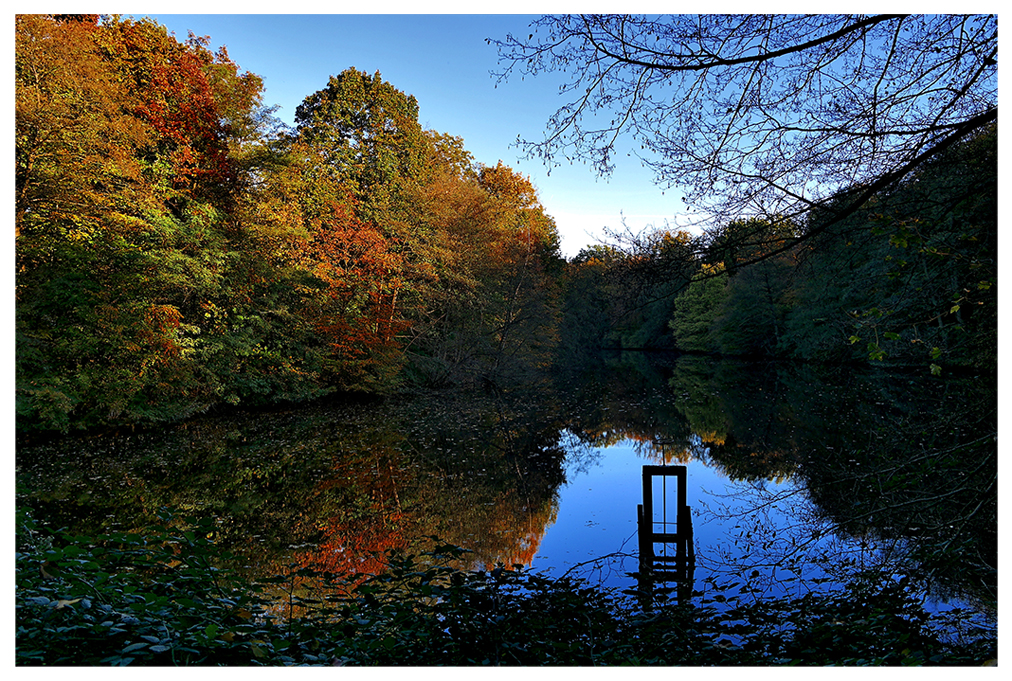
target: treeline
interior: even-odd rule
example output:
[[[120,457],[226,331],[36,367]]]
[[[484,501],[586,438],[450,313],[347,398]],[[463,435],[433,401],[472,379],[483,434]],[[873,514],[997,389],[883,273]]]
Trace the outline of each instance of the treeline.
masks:
[[[16,405],[19,430],[63,430],[104,425],[178,420],[220,404],[254,405],[314,398],[335,391],[385,392],[408,382],[431,386],[479,382],[492,386],[546,366],[554,346],[560,259],[557,234],[530,181],[505,165],[478,164],[458,137],[423,129],[418,122],[418,103],[380,78],[350,67],[297,107],[295,128],[285,127],[263,106],[261,78],[241,71],[223,48],[212,53],[205,38],[178,40],[154,21],[92,15],[19,15],[16,19]]]
[[[416,100],[375,75],[349,68],[298,106],[293,128],[282,125],[262,103],[262,81],[195,36],[181,42],[154,21],[83,15],[23,15],[16,17],[16,405],[19,431],[58,430],[179,420],[221,404],[252,406],[311,399],[337,391],[389,392],[406,386],[494,388],[531,379],[558,362],[578,363],[602,347],[673,350],[834,362],[865,361],[912,364],[939,374],[949,365],[994,371],[997,361],[997,129],[952,148],[842,221],[831,206],[798,222],[742,219],[701,235],[665,230],[584,249],[568,263],[559,255],[557,231],[530,181],[507,166],[478,164],[458,137],[421,128]]]
[[[937,374],[950,365],[994,372],[997,365],[997,128],[993,128],[941,154],[898,186],[874,196],[860,211],[840,220],[831,208],[811,213],[805,222],[742,219],[702,236],[664,230],[614,245],[586,248],[570,263],[572,287],[566,302],[562,338],[566,341],[620,348],[663,348],[730,355],[835,362],[864,361],[916,365]]]

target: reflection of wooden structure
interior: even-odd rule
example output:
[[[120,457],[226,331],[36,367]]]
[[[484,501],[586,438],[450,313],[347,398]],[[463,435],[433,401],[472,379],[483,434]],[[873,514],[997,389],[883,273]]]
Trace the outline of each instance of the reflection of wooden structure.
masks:
[[[637,506],[637,523],[639,543],[639,571],[640,591],[645,597],[652,593],[654,582],[677,582],[678,601],[685,601],[691,597],[695,561],[691,512],[687,502],[687,469],[685,465],[668,466],[644,465],[643,470],[643,504]],[[669,492],[666,478],[676,477],[676,502],[669,505]],[[654,490],[654,481],[657,477],[661,480],[660,497],[655,505]],[[674,520],[669,522],[669,512],[674,516]]]

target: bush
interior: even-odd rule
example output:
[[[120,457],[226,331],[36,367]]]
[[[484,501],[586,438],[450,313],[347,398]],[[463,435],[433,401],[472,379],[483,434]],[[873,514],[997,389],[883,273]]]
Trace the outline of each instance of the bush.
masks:
[[[289,573],[254,584],[243,584],[236,574],[213,566],[222,557],[212,542],[214,523],[208,519],[185,523],[165,513],[162,526],[140,533],[113,533],[94,538],[43,533],[28,514],[18,518],[16,565],[16,663],[22,665],[571,665],[979,664],[993,656],[993,642],[946,642],[902,585],[890,579],[857,582],[840,593],[735,606],[718,588],[689,606],[668,600],[662,592],[646,607],[632,596],[594,588],[575,578],[552,579],[522,570],[461,571],[450,566],[465,551],[445,544],[422,556],[389,555],[387,572],[356,582],[291,566]]]

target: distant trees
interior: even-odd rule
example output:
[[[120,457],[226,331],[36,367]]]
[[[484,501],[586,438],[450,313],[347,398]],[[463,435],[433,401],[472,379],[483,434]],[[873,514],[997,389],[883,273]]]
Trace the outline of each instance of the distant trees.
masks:
[[[985,130],[942,153],[896,189],[874,195],[864,209],[820,232],[817,237],[770,257],[757,258],[755,253],[732,253],[718,244],[712,252],[723,255],[675,299],[672,327],[679,348],[829,361],[865,359],[913,362],[940,373],[943,362],[992,370],[996,363],[997,223],[997,184],[996,129]],[[832,219],[832,212],[808,216],[818,230],[820,220]],[[740,258],[756,261],[741,269],[733,265]],[[778,239],[768,235],[763,240],[775,249]],[[743,228],[758,234],[755,222]],[[732,233],[738,228],[733,222],[723,233]]]
[[[713,266],[704,265],[702,275],[690,283],[684,292],[674,299],[672,317],[669,323],[672,332],[675,345],[679,350],[708,352],[720,348],[719,344],[714,336],[716,318],[721,313],[727,293],[727,274],[713,276],[718,269]]]
[[[997,130],[989,127],[943,151],[899,185],[872,195],[861,210],[840,221],[833,210],[813,211],[801,225],[791,220],[739,219],[699,236],[661,231],[625,237],[621,245],[587,248],[569,263],[562,332],[566,347],[579,343],[598,347],[663,349],[838,362],[877,360],[917,365],[938,374],[945,365],[994,370],[997,354]],[[808,232],[813,236],[799,242],[795,235]],[[660,333],[655,321],[663,319]]]
[[[565,160],[586,160],[602,175],[611,172],[617,155],[628,151],[653,170],[659,186],[678,187],[706,230],[679,259],[654,253],[644,239],[631,239],[627,250],[630,262],[643,257],[653,271],[668,271],[669,295],[681,294],[673,308],[676,339],[691,346],[726,352],[830,359],[919,357],[939,372],[938,358],[978,364],[994,356],[991,297],[994,293],[995,168],[991,143],[997,120],[997,18],[993,15],[573,15],[540,17],[527,35],[498,40],[502,79],[556,70],[569,78],[561,90],[570,97],[549,120],[544,138],[523,141],[528,154],[554,166]],[[700,312],[704,277],[727,278],[718,312]],[[705,332],[689,309],[713,321]],[[677,265],[687,267],[693,282],[685,292],[686,278]],[[650,284],[655,300],[663,300],[662,287]],[[716,304],[718,286],[704,296]]]
[[[674,296],[687,285],[700,266],[693,256],[694,238],[687,233],[660,230],[637,240],[630,246],[602,245],[587,247],[569,262],[566,274],[566,294],[562,324],[563,345],[572,353],[582,346],[639,349],[674,349],[668,328]]]

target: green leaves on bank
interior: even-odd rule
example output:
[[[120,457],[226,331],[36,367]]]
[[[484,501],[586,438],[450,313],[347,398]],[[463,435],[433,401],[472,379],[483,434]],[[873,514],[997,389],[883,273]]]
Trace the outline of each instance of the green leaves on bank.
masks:
[[[887,578],[859,579],[838,593],[728,606],[719,584],[710,583],[698,603],[680,604],[667,600],[663,592],[648,602],[592,587],[572,577],[551,579],[536,573],[507,569],[467,572],[448,567],[446,561],[461,557],[463,550],[442,543],[420,557],[389,553],[388,570],[357,584],[304,568],[246,585],[228,571],[215,568],[214,521],[198,520],[188,524],[165,513],[161,527],[89,537],[44,533],[27,514],[19,517],[16,562],[16,661],[18,665],[301,665],[320,666],[363,665],[831,665],[978,665],[994,656],[986,641],[945,639],[901,583]]]

